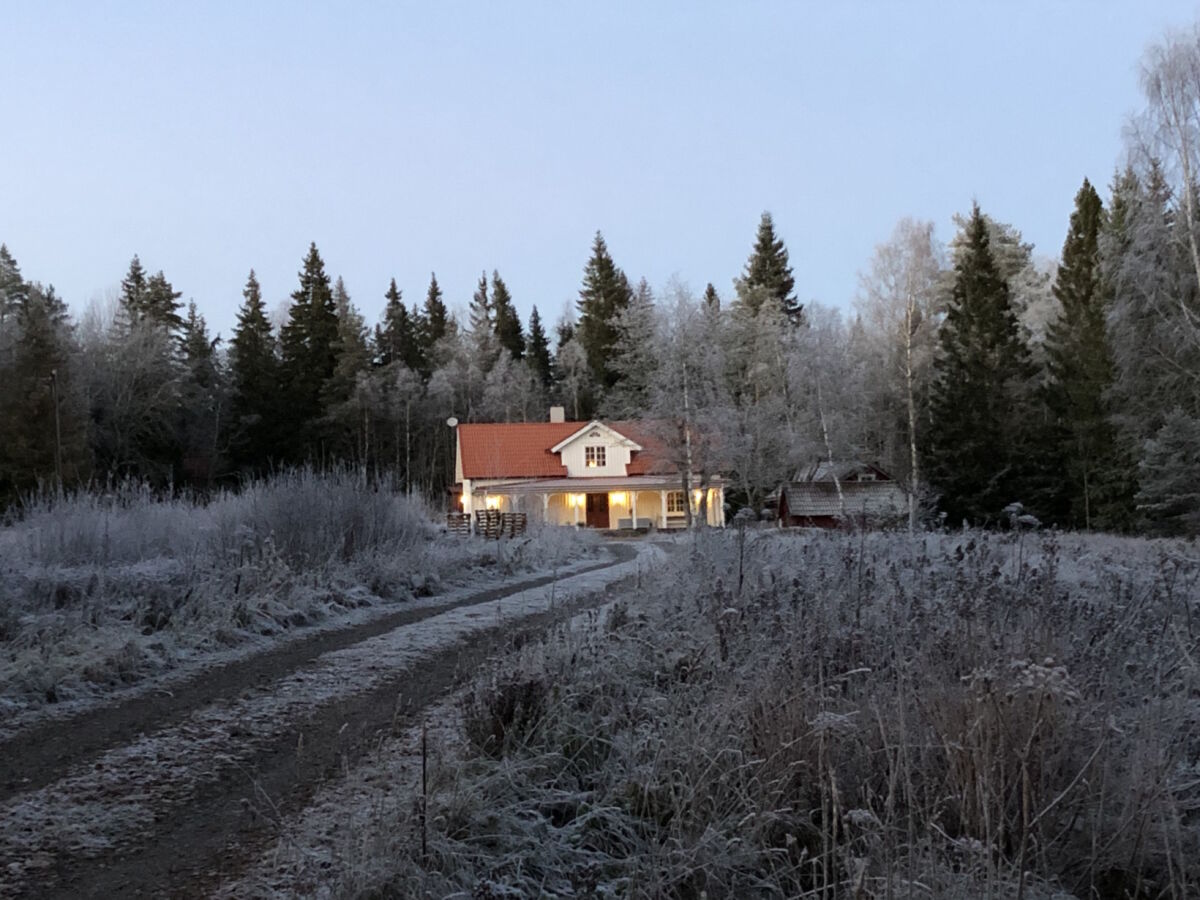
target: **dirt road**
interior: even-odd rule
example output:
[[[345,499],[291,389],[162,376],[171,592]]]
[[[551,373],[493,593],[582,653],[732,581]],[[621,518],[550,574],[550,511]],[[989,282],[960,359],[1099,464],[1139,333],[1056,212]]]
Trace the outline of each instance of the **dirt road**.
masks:
[[[636,575],[647,546],[614,544],[612,560],[557,580],[545,577],[478,593],[444,605],[399,611],[369,623],[325,633],[205,673],[165,694],[143,696],[21,733],[0,745],[0,896],[76,897],[205,896],[276,837],[278,821],[303,807],[322,782],[353,766],[356,760],[505,645],[524,640],[602,601],[615,583]]]

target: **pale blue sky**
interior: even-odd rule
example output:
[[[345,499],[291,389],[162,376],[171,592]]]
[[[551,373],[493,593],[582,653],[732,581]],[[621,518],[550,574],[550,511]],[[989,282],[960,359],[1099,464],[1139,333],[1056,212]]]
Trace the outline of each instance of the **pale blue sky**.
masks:
[[[711,280],[726,299],[749,252],[760,211],[770,209],[789,248],[800,297],[848,307],[871,251],[905,214],[932,219],[946,240],[952,216],[977,198],[987,213],[1016,225],[1044,254],[1057,255],[1078,184],[1085,175],[1105,189],[1123,155],[1122,126],[1139,103],[1136,66],[1147,43],[1198,16],[1195,2],[866,3],[390,4],[15,2],[5,3],[0,71],[0,233],[29,278],[53,282],[77,310],[118,284],[134,252],[199,304],[212,326],[228,337],[248,269],[255,267],[272,309],[288,296],[310,240],[372,323],[393,274],[409,300],[421,300],[433,269],[452,304],[466,304],[481,269],[499,268],[524,315],[535,302],[550,322],[574,299],[595,229],[602,229],[619,266],[658,287],[676,272],[698,291]]]

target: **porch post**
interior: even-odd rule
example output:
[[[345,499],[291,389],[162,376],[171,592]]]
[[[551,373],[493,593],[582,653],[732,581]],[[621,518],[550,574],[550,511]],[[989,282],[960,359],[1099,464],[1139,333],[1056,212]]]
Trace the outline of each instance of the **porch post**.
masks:
[[[637,501],[636,503],[637,494],[636,490],[630,492],[631,502],[631,506],[632,526],[636,531],[637,525]]]
[[[667,526],[668,513],[667,508],[667,496],[668,492],[664,490],[660,490],[661,506],[662,526],[665,530]]]
[[[548,519],[549,495],[548,493],[541,494],[543,517],[543,524],[549,524]]]
[[[579,505],[572,500],[572,506],[574,510],[574,523],[577,527],[579,524]],[[568,494],[569,498],[572,496]]]

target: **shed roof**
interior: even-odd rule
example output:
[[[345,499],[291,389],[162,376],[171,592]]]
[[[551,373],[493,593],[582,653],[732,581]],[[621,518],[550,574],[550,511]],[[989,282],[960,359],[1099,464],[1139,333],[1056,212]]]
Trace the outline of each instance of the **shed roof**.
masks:
[[[798,470],[793,477],[792,482],[826,482],[832,484],[835,479],[840,482],[854,481],[865,475],[869,477],[862,480],[891,481],[891,476],[882,469],[873,464],[856,460],[818,460]]]

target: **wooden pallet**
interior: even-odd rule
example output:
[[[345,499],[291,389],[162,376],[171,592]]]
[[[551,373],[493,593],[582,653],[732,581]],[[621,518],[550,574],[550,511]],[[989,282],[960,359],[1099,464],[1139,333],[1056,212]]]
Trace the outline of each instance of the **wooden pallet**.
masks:
[[[527,528],[527,513],[502,513],[498,510],[484,509],[475,511],[475,522],[474,533],[487,538],[514,537],[524,534]],[[447,515],[447,533],[459,536],[466,536],[472,533],[470,514],[450,511]]]

